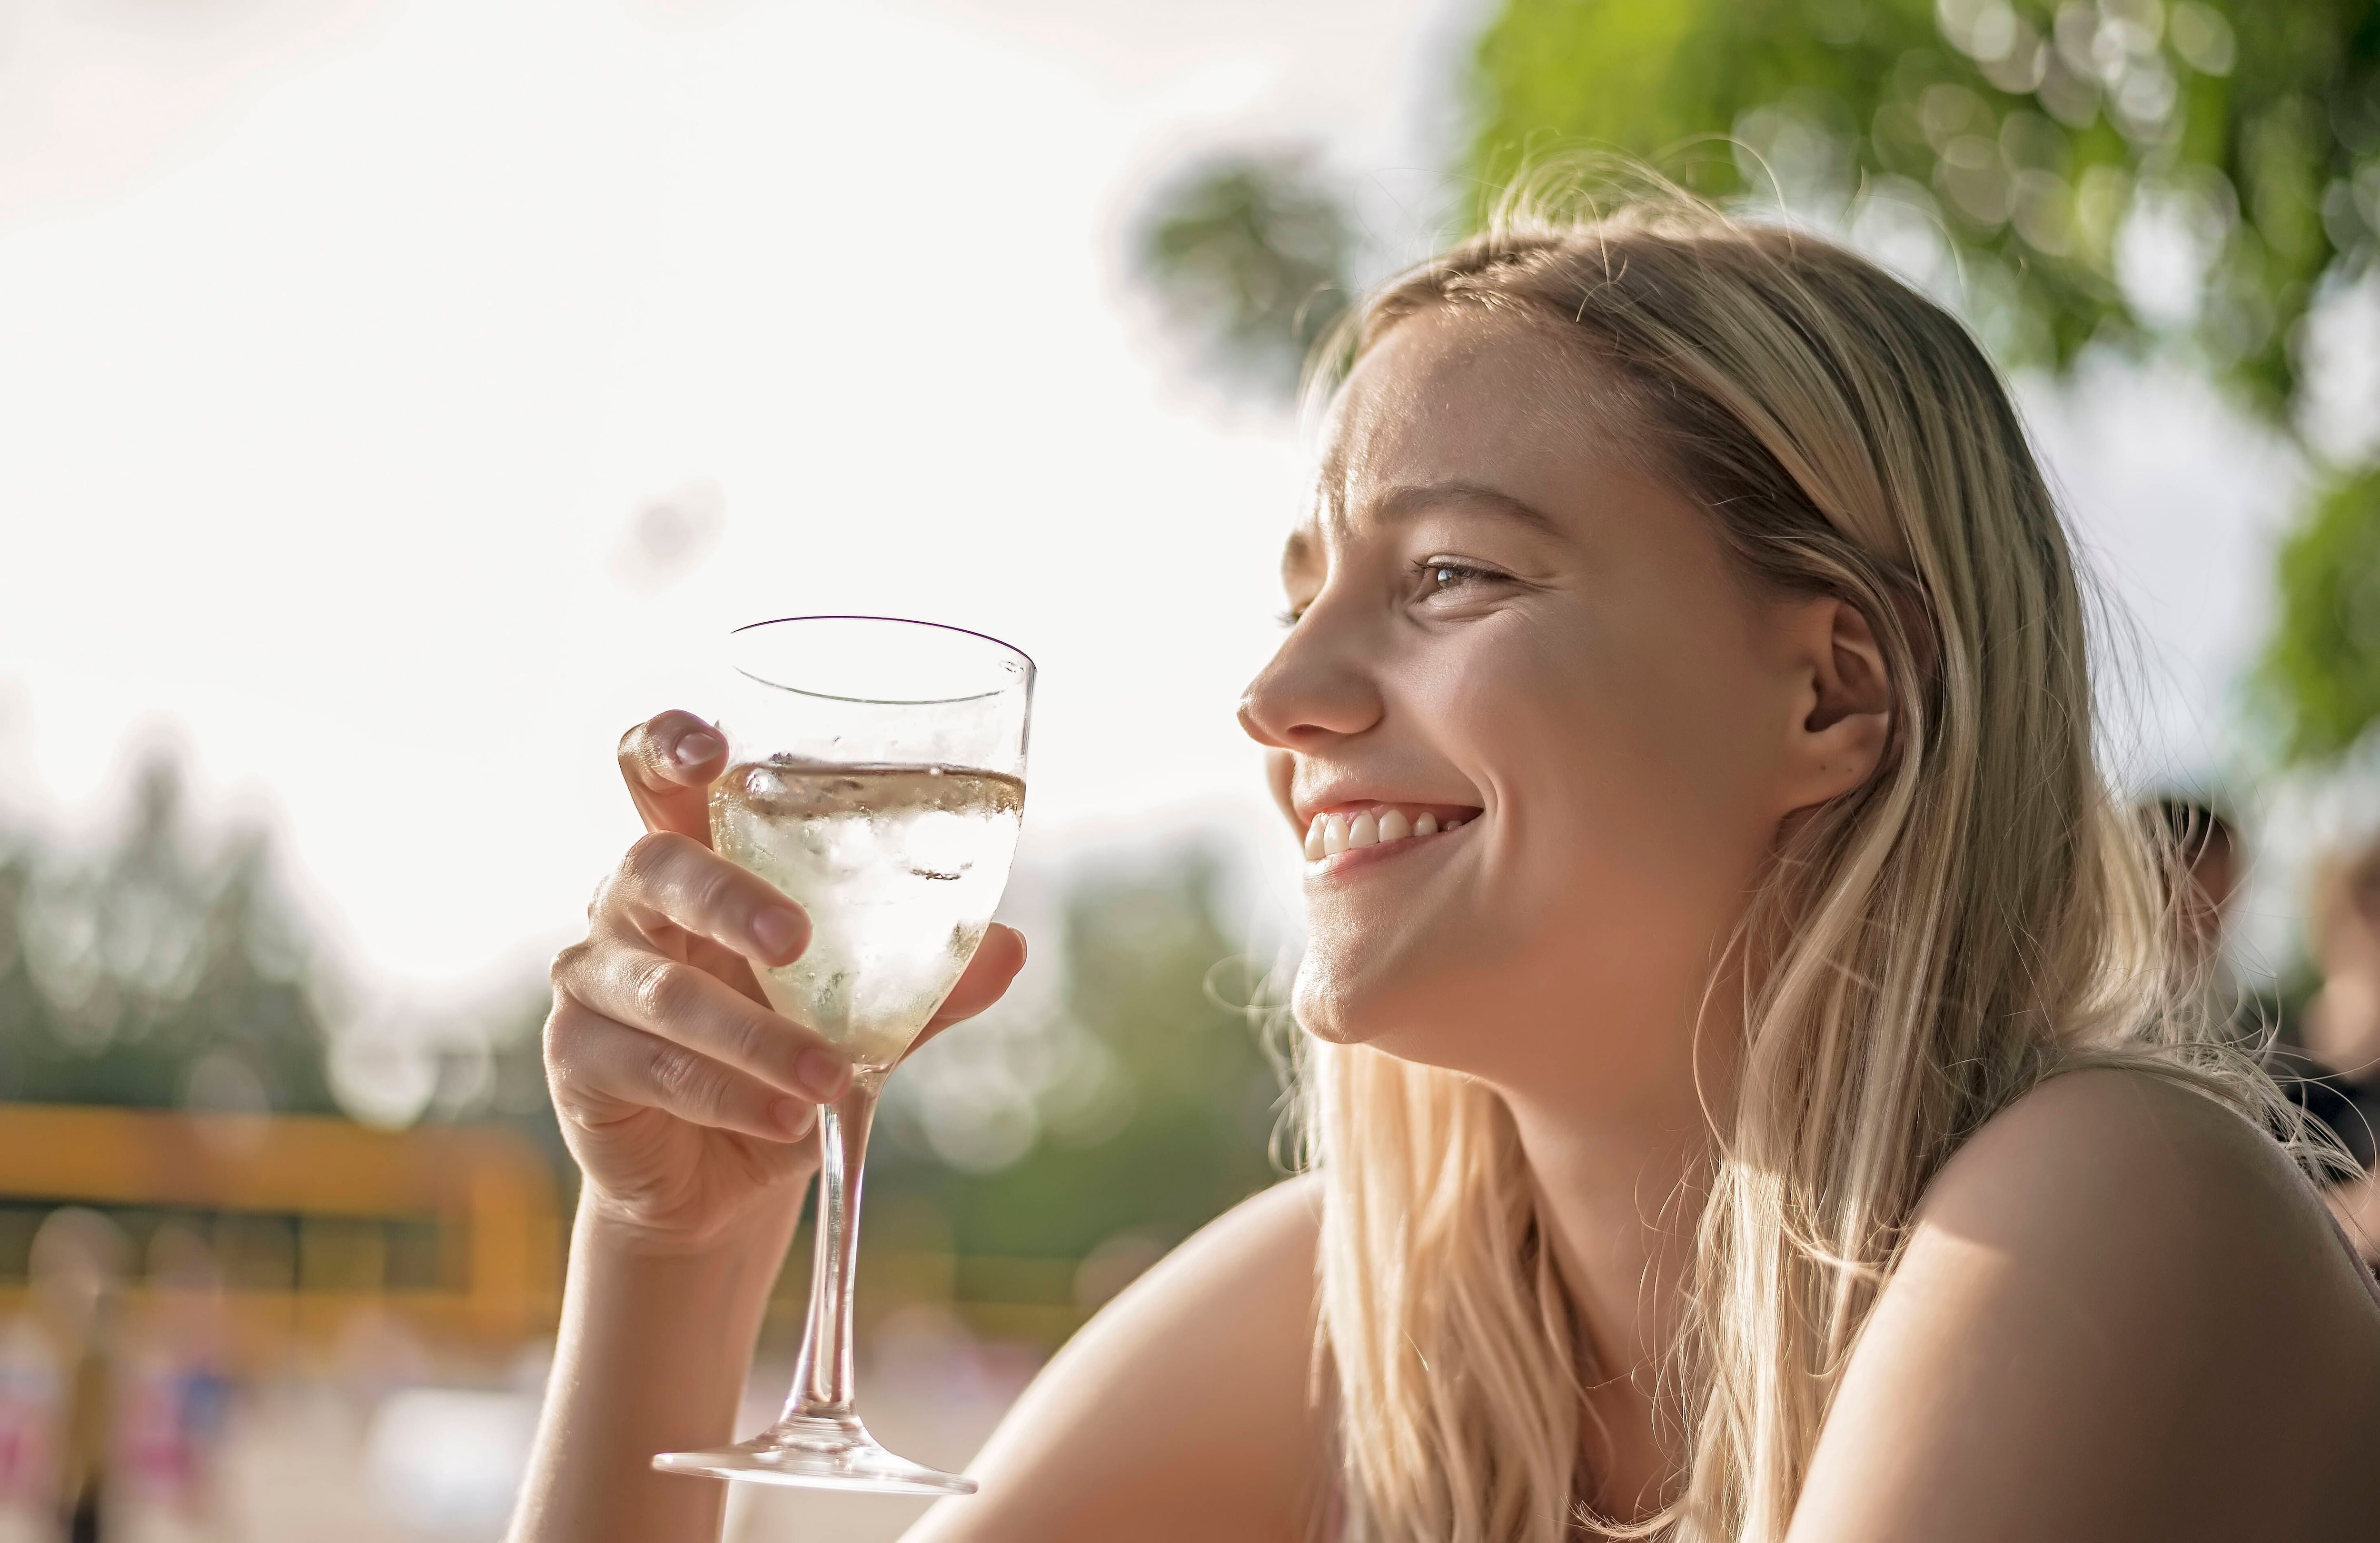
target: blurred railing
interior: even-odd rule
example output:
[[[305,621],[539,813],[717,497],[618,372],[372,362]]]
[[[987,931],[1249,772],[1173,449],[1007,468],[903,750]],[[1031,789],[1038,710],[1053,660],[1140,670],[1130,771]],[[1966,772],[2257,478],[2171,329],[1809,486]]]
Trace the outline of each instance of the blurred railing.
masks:
[[[567,1229],[554,1172],[529,1141],[502,1126],[434,1126],[386,1132],[328,1117],[201,1115],[63,1105],[0,1104],[0,1318],[26,1305],[26,1245],[42,1217],[56,1206],[83,1206],[115,1215],[136,1236],[165,1221],[178,1221],[211,1242],[236,1359],[252,1371],[334,1355],[341,1335],[358,1314],[386,1314],[434,1346],[497,1359],[553,1330]],[[905,1307],[943,1308],[976,1336],[1050,1351],[1087,1317],[1074,1259],[953,1254],[888,1218],[884,1233],[862,1245],[859,1303],[863,1330]],[[805,1225],[771,1297],[771,1338],[795,1338],[808,1292],[810,1235]],[[137,1304],[148,1292],[137,1270],[126,1293]]]
[[[450,1126],[384,1132],[326,1117],[194,1115],[107,1108],[0,1104],[0,1200],[24,1234],[43,1209],[78,1204],[135,1221],[183,1220],[211,1240],[237,1358],[251,1367],[278,1364],[290,1351],[327,1353],[358,1312],[385,1312],[437,1345],[496,1355],[551,1330],[556,1315],[564,1230],[552,1171],[528,1140],[500,1126]],[[20,1242],[0,1256],[0,1314],[21,1307],[28,1289]],[[136,1274],[127,1290],[136,1301],[146,1289]]]

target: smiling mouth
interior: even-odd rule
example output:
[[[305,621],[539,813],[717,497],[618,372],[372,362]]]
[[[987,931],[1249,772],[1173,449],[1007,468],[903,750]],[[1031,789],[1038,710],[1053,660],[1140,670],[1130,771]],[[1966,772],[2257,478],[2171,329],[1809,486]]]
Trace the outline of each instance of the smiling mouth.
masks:
[[[1414,810],[1392,805],[1379,805],[1352,812],[1344,810],[1317,815],[1308,827],[1303,848],[1308,862],[1319,862],[1348,852],[1389,845],[1409,845],[1459,829],[1477,815],[1475,809],[1442,817],[1427,808]]]

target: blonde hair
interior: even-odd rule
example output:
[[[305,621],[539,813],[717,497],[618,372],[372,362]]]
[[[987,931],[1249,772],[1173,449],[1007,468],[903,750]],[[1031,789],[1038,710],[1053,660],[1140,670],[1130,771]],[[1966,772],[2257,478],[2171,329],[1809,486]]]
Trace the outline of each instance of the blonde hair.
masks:
[[[2168,961],[2166,896],[2142,827],[2113,797],[2095,763],[2083,596],[2058,512],[2000,378],[1959,321],[1865,259],[1809,233],[1738,220],[1665,190],[1581,217],[1510,202],[1488,230],[1384,285],[1341,323],[1324,391],[1404,317],[1444,306],[1520,317],[1579,343],[1654,465],[1699,501],[1744,569],[1773,586],[1848,598],[1880,639],[1896,698],[1894,745],[1871,782],[1787,827],[1733,948],[1743,983],[1741,1074],[1700,1175],[1686,1328],[1662,1379],[1662,1407],[1690,1458],[1665,1511],[1633,1527],[1588,1517],[1578,1505],[1582,1353],[1511,1116],[1480,1083],[1359,1046],[1308,1045],[1301,1073],[1304,1130],[1324,1183],[1318,1366],[1336,1401],[1343,1537],[1350,1543],[1548,1543],[1583,1527],[1609,1534],[1765,1543],[1785,1533],[1832,1391],[1929,1181],[1976,1127],[2051,1074],[2086,1064],[2138,1065],[2180,1080],[2278,1129],[2289,1122],[2271,1084],[2194,1016]]]

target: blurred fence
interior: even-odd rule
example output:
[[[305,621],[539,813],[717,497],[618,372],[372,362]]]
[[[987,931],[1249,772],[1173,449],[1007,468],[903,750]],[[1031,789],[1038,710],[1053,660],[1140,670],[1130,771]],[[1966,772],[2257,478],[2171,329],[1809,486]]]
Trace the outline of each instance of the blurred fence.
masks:
[[[553,1172],[529,1141],[501,1126],[444,1126],[384,1133],[329,1116],[215,1116],[76,1106],[0,1105],[0,1316],[25,1306],[30,1243],[42,1217],[60,1205],[79,1205],[114,1216],[137,1246],[165,1221],[180,1221],[212,1245],[233,1356],[242,1370],[258,1371],[331,1354],[350,1320],[363,1311],[395,1318],[426,1343],[468,1354],[502,1355],[551,1331],[557,1306],[564,1231]],[[135,1302],[146,1287],[136,1278],[126,1286]]]
[[[556,1176],[536,1146],[506,1126],[445,1126],[382,1132],[328,1116],[210,1116],[92,1107],[0,1104],[0,1318],[27,1306],[29,1247],[41,1221],[59,1206],[80,1206],[112,1216],[140,1252],[158,1226],[177,1221],[211,1244],[237,1368],[250,1375],[327,1361],[358,1315],[395,1320],[426,1346],[482,1363],[500,1363],[553,1331],[567,1230]],[[956,1252],[934,1209],[895,1191],[869,1217],[860,1267],[861,1330],[920,1306],[943,1312],[975,1337],[1051,1351],[1160,1249],[1156,1242],[1077,1258]],[[797,1337],[808,1289],[811,1232],[804,1225],[771,1298],[768,1332],[774,1341]],[[138,1277],[125,1285],[136,1306],[147,1286]]]

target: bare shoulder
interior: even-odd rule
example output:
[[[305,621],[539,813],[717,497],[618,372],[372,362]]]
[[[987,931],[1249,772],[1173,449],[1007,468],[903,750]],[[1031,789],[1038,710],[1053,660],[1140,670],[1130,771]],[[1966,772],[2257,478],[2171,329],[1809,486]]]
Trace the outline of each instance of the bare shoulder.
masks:
[[[1004,1421],[973,1468],[983,1488],[975,1499],[939,1505],[911,1536],[918,1543],[1000,1543],[1077,1539],[1302,1538],[1313,1501],[1321,1435],[1309,1403],[1320,1189],[1309,1177],[1291,1180],[1255,1196],[1192,1237],[1101,1310],[1047,1367]]]
[[[2279,1537],[2349,1536],[2380,1512],[2380,1481],[2367,1457],[2380,1438],[2380,1312],[2314,1195],[2277,1145],[2238,1115],[2197,1093],[2145,1073],[2088,1070],[2053,1078],[1989,1122],[1949,1160],[1925,1195],[1909,1244],[1847,1366],[1794,1520],[1794,1539],[1938,1538]]]

